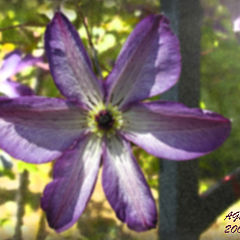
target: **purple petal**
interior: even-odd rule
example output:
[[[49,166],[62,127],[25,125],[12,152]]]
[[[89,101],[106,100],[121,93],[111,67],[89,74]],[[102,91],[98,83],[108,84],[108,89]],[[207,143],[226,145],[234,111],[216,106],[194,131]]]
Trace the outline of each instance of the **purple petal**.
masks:
[[[234,18],[233,25],[233,31],[236,32],[240,32],[240,16],[238,16],[235,20]]]
[[[103,168],[102,179],[104,191],[108,200],[115,211],[119,219],[127,223],[128,227],[136,231],[144,231],[155,227],[157,220],[157,213],[155,203],[149,188],[143,175],[134,157],[132,156],[129,144],[125,141],[117,137],[113,137],[107,143],[106,152],[103,158]]]
[[[83,103],[90,107],[94,104],[99,103],[102,99],[103,94],[100,85],[92,71],[89,59],[84,48],[77,32],[67,18],[61,13],[57,12],[49,25],[48,25],[45,36],[45,47],[50,66],[50,69],[56,84],[64,96],[72,100]]]
[[[9,54],[5,56],[2,66],[0,70],[0,79],[3,81],[15,74],[15,69],[16,71],[17,67],[21,60],[21,52],[18,50],[16,50],[9,53]]]
[[[9,97],[15,98],[16,97],[25,96],[29,96],[34,95],[34,93],[32,89],[27,86],[11,80],[10,79],[6,79],[8,80],[2,81],[0,83],[0,92],[1,92],[5,95]]]
[[[158,157],[174,160],[183,160],[192,159],[206,154],[212,151],[221,145],[229,135],[231,127],[230,121],[227,119],[215,113],[198,109],[190,109],[181,104],[175,103],[157,101],[159,102],[152,102],[135,105],[129,108],[124,114],[124,119],[125,123],[123,133],[126,138],[144,149],[148,152]]]
[[[54,168],[54,179],[45,189],[44,194],[41,200],[41,206],[46,211],[49,224],[54,229],[59,232],[63,231],[71,227],[78,219],[84,210],[91,195],[96,181],[99,168],[102,151],[100,138],[87,136],[76,145],[74,149],[69,150],[62,155],[57,161]]]
[[[81,108],[73,106],[69,103],[63,100],[51,98],[37,97],[22,97],[13,99],[3,98],[0,99],[0,147],[14,157],[28,162],[37,163],[43,163],[54,159],[60,156],[62,152],[71,146],[81,135],[85,133],[85,113]]]
[[[23,70],[28,67],[33,66],[39,63],[42,63],[43,62],[43,58],[41,57],[35,57],[31,55],[26,55],[19,63],[16,69],[15,70],[14,74],[15,74],[22,71]]]
[[[129,37],[122,50],[117,60],[114,68],[107,80],[107,88],[111,88],[107,99],[113,103],[121,106],[131,102],[142,100],[164,92],[173,86],[177,82],[180,72],[180,56],[179,43],[177,37],[171,32],[168,21],[164,16],[158,15],[151,15],[140,22]]]
[[[7,55],[5,56],[1,69],[0,68],[1,78],[3,80],[5,80],[15,74],[21,71],[27,67],[32,66],[38,63],[43,61],[42,57],[35,57],[31,55],[26,55],[22,60],[21,57],[22,54],[20,50],[14,50]]]
[[[28,55],[22,59],[21,58],[22,54],[20,50],[15,50],[5,56],[2,67],[1,66],[0,73],[0,79],[1,77],[0,86],[0,92],[4,94],[9,97],[13,97],[26,96],[34,95],[34,92],[27,86],[21,84],[17,82],[11,80],[10,77],[21,71],[25,68],[36,64],[43,61],[41,57],[34,57],[30,55]]]

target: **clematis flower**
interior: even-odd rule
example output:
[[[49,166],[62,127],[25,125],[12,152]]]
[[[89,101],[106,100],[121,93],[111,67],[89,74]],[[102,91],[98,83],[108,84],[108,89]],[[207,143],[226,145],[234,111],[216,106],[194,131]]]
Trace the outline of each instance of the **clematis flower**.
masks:
[[[30,66],[32,66],[42,61],[42,57],[34,57],[30,55],[26,55],[23,59],[22,54],[20,50],[15,50],[6,55],[5,57],[2,66],[0,70],[0,92],[4,94],[9,97],[17,97],[27,95],[34,95],[33,91],[29,87],[19,83],[11,80],[11,77],[20,72],[24,69]]]
[[[130,141],[156,156],[172,160],[184,160],[196,158],[212,151],[221,145],[230,133],[230,124],[229,120],[215,113],[198,109],[190,109],[179,103],[162,101],[148,102],[142,100],[164,92],[173,86],[177,82],[180,72],[180,61],[179,42],[175,35],[171,32],[168,20],[162,15],[151,15],[140,22],[133,31],[123,47],[112,71],[105,82],[97,79],[93,72],[90,60],[76,31],[71,23],[61,12],[57,12],[47,28],[45,36],[45,46],[51,72],[56,85],[66,99],[47,98],[34,96],[0,100],[0,147],[16,158],[32,163],[42,163],[57,159],[53,171],[53,181],[46,186],[41,202],[41,206],[46,212],[49,225],[59,232],[66,230],[74,224],[83,212],[90,198],[94,188],[101,163],[102,165],[102,183],[105,194],[109,202],[119,219],[127,223],[128,227],[137,231],[143,231],[156,227],[157,213],[154,200],[143,174],[136,161],[131,151]]]

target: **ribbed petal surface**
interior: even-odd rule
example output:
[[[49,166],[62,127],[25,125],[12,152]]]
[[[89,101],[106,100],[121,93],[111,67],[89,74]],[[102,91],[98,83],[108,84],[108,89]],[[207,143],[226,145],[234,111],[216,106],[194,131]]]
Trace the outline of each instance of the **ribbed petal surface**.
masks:
[[[64,95],[71,100],[80,102],[90,107],[95,103],[96,104],[102,100],[102,91],[100,85],[92,71],[90,64],[90,61],[84,48],[77,32],[67,18],[61,13],[57,12],[47,28],[45,36],[45,47],[50,66],[50,69],[56,84],[62,93]]]
[[[231,125],[229,120],[215,113],[198,109],[190,109],[183,105],[178,103],[162,102],[156,102],[144,103],[132,106],[124,114],[124,123],[125,121],[123,132],[126,138],[144,149],[148,152],[158,157],[175,160],[183,160],[192,159],[208,153],[220,146],[226,139],[230,133]]]
[[[151,15],[140,22],[133,31],[126,42],[107,81],[106,86],[110,89],[108,97],[108,101],[121,107],[129,103],[145,99],[164,92],[171,87],[177,82],[181,70],[179,43],[177,37],[171,32],[168,21],[164,16],[158,15]]]
[[[115,211],[118,218],[124,222],[126,222],[129,228],[138,231],[144,231],[155,227],[157,220],[157,213],[155,203],[149,188],[143,175],[136,161],[131,152],[129,144],[116,136],[107,141],[106,151],[103,158],[103,165],[102,180],[104,191],[109,202]]]
[[[0,147],[10,154],[14,157],[28,162],[39,163],[50,161],[60,156],[64,150],[65,150],[73,144],[75,140],[81,137],[85,130],[85,113],[81,108],[73,106],[69,103],[59,99],[39,97],[20,97],[22,98],[8,99],[4,98],[0,99]]]
[[[41,203],[42,207],[46,212],[48,221],[50,226],[59,232],[63,231],[71,227],[78,219],[84,210],[94,188],[99,168],[102,151],[100,138],[86,136],[72,149],[65,152],[56,162],[54,169],[54,179],[45,189]]]

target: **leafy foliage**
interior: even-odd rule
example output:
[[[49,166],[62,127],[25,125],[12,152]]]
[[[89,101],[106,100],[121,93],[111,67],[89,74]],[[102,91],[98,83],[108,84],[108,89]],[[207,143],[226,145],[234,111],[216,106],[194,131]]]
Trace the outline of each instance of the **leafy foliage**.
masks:
[[[201,175],[208,178],[209,176],[219,178],[232,171],[239,166],[239,160],[240,148],[238,147],[240,138],[239,117],[240,106],[237,101],[240,88],[240,83],[239,79],[240,73],[239,61],[240,57],[240,43],[237,37],[232,30],[232,26],[230,14],[227,8],[218,1],[203,1],[205,12],[202,29],[202,44],[201,67],[201,101],[205,103],[206,108],[220,113],[228,117],[232,120],[232,130],[230,138],[226,141],[222,147],[209,155],[202,158],[200,165],[202,170]]]

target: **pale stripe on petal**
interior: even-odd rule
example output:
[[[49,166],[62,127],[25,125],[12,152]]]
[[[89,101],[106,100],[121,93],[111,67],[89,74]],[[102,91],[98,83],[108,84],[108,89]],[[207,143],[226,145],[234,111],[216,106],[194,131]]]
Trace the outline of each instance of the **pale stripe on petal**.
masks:
[[[96,105],[103,100],[103,94],[100,83],[98,81],[91,68],[90,61],[77,32],[73,26],[65,16],[61,13],[57,12],[47,28],[45,36],[45,47],[54,81],[60,90],[68,99],[80,102],[89,107]]]
[[[83,138],[79,142],[74,148],[65,152],[56,162],[53,173],[54,180],[46,186],[41,202],[42,208],[46,211],[47,217],[50,227],[54,228],[56,231],[61,232],[71,227],[78,219],[84,210],[93,191],[95,185],[100,164],[101,156],[102,152],[101,139],[91,135]]]
[[[87,128],[86,121],[86,114],[84,110],[79,107],[74,106],[70,103],[60,99],[39,97],[33,96],[35,97],[25,97],[10,99],[4,98],[0,100],[0,147],[16,158],[29,162],[36,163],[43,163],[54,159],[58,157],[78,139],[85,134]]]
[[[178,38],[171,31],[168,20],[163,15],[151,15],[140,22],[133,31],[127,40],[120,54],[112,71],[106,81],[106,84],[108,89],[108,101],[115,105],[119,105],[120,108],[129,103],[145,99],[164,92],[174,85],[177,81],[179,77],[181,66],[180,59],[181,61]]]
[[[181,104],[161,101],[156,102],[140,103],[132,106],[123,114],[124,126],[122,132],[126,138],[144,149],[148,152],[158,157],[174,160],[183,160],[192,159],[206,154],[214,150],[222,144],[229,135],[231,127],[230,121],[218,114],[198,109],[191,109]]]
[[[107,198],[119,219],[127,223],[128,227],[137,231],[143,231],[156,227],[157,213],[155,203],[150,190],[142,173],[135,159],[131,153],[130,147],[128,143],[116,136],[109,139],[106,144],[106,151],[103,157],[103,169],[102,178],[104,191]]]

